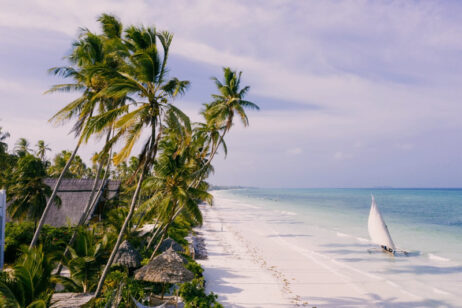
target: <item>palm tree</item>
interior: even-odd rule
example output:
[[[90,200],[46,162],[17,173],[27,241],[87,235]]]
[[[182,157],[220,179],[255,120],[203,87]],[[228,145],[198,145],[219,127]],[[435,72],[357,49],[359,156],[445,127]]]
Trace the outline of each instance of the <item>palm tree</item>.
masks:
[[[10,204],[7,210],[11,218],[20,220],[27,219],[33,220],[36,226],[41,216],[44,209],[47,203],[47,198],[51,196],[51,188],[44,183],[42,179],[46,177],[46,170],[41,160],[30,154],[20,157],[12,173],[12,177],[8,189],[8,199]],[[56,195],[52,201],[56,206],[60,206],[61,200]]]
[[[11,276],[5,275],[1,276],[0,281],[0,306],[8,308],[17,308],[24,307],[28,308],[49,307],[53,290],[53,286],[51,281],[52,275],[51,273],[54,267],[56,260],[55,256],[49,253],[45,254],[41,245],[29,250],[25,250],[14,266]]]
[[[64,178],[84,178],[91,172],[83,161],[79,155],[75,155],[71,163],[67,168],[64,173],[63,172],[65,168],[67,163],[70,159],[73,153],[67,150],[63,150],[54,157],[52,164],[48,168],[48,173],[50,177],[58,178],[62,173]]]
[[[194,163],[194,158],[190,157],[195,154],[187,147],[181,150],[178,141],[173,138],[167,138],[162,140],[160,145],[162,152],[155,164],[155,175],[149,179],[149,182],[157,192],[152,198],[155,202],[159,204],[160,214],[165,225],[162,237],[152,254],[151,259],[154,257],[160,244],[167,233],[170,226],[174,220],[178,211],[188,214],[185,216],[195,224],[202,224],[202,216],[198,206],[199,202],[206,201],[212,205],[212,196],[207,192],[208,184],[203,181],[193,187],[190,184],[195,180],[194,176],[198,166]]]
[[[207,177],[213,170],[210,164],[214,157],[219,147],[222,146],[226,156],[227,148],[223,138],[232,126],[235,113],[239,115],[244,125],[248,127],[249,121],[244,109],[248,108],[258,110],[260,108],[254,103],[243,99],[251,87],[247,86],[241,89],[240,86],[242,72],[237,73],[229,68],[223,68],[224,74],[224,81],[222,82],[216,78],[212,78],[216,84],[219,94],[212,94],[214,101],[209,104],[204,104],[205,108],[201,113],[205,119],[205,123],[198,123],[196,126],[192,144],[196,144],[196,150],[197,156],[195,160],[197,165],[200,166],[195,173],[195,180],[190,183],[190,187],[198,187],[203,179]],[[180,207],[173,217],[173,221],[181,212],[184,207]],[[204,158],[208,155],[208,159],[204,162]],[[165,228],[161,231],[165,233]]]
[[[240,86],[242,72],[233,71],[228,67],[223,68],[224,76],[224,80],[221,81],[215,77],[212,78],[218,90],[219,94],[213,94],[213,102],[205,105],[204,115],[207,125],[212,127],[217,126],[221,129],[222,132],[219,138],[213,136],[211,152],[207,164],[211,162],[219,147],[223,142],[225,134],[229,131],[233,124],[234,115],[237,113],[245,127],[249,124],[245,109],[250,109],[259,110],[259,107],[254,103],[243,99],[251,87],[246,86],[241,89]]]
[[[30,152],[30,144],[28,140],[24,138],[20,138],[16,143],[15,147],[15,151],[18,156],[24,156]]]
[[[69,247],[70,256],[65,258],[64,262],[70,270],[70,278],[62,277],[58,277],[58,281],[63,284],[67,291],[72,292],[81,292],[85,293],[90,292],[95,288],[99,278],[100,270],[106,256],[106,251],[108,244],[108,239],[105,235],[100,242],[97,239],[94,229],[87,230],[80,228],[72,247]]]
[[[133,27],[127,28],[125,41],[131,52],[124,70],[115,75],[110,72],[110,83],[104,94],[114,97],[125,97],[131,95],[142,98],[144,102],[137,103],[134,110],[121,117],[116,121],[115,126],[118,130],[115,139],[125,136],[126,144],[114,158],[115,165],[128,158],[134,145],[141,135],[144,128],[148,128],[149,136],[140,155],[140,164],[138,168],[138,180],[127,215],[109,259],[103,271],[94,296],[98,297],[127,227],[133,215],[136,204],[146,172],[150,169],[155,158],[161,133],[161,117],[168,108],[186,121],[184,114],[168,102],[179,94],[183,94],[189,85],[189,81],[181,81],[176,78],[167,79],[167,64],[168,54],[173,35],[167,32],[157,32],[155,28]],[[162,48],[162,52],[159,52],[158,40]]]
[[[2,132],[2,127],[0,127],[0,153],[6,153],[8,149],[8,144],[4,141],[11,136],[10,135],[8,132]]]
[[[46,154],[47,151],[51,151],[51,148],[42,140],[40,140],[37,142],[36,149],[37,147],[36,154],[42,161],[43,162],[45,162],[46,156],[45,158]]]
[[[71,66],[53,68],[49,71],[62,77],[74,79],[74,83],[56,85],[47,92],[70,91],[83,91],[82,96],[70,103],[53,116],[51,121],[59,123],[69,120],[73,118],[78,118],[72,130],[79,138],[75,148],[63,169],[54,187],[51,199],[55,196],[62,180],[64,176],[71,164],[82,142],[88,139],[93,132],[86,129],[98,103],[99,105],[99,110],[107,110],[107,106],[108,100],[100,93],[106,86],[106,80],[94,72],[94,67],[105,67],[107,71],[118,68],[120,54],[117,49],[122,45],[117,43],[117,38],[114,36],[120,35],[122,25],[117,19],[109,15],[102,15],[99,20],[103,26],[103,30],[108,32],[105,37],[96,35],[87,30],[83,31],[78,41],[74,42],[74,50],[68,58],[71,63]],[[37,240],[50,206],[50,202],[48,202],[33,238],[31,242],[30,247],[34,246]],[[87,206],[87,209],[91,203],[91,197]]]

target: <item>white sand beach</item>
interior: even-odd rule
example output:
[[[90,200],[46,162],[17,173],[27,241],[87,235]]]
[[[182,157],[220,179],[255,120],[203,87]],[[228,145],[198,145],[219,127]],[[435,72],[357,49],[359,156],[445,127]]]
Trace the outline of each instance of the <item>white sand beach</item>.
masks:
[[[456,285],[453,293],[440,290],[436,288],[424,289],[424,284],[405,274],[397,275],[397,279],[391,280],[384,276],[360,267],[355,267],[339,257],[320,252],[317,248],[321,239],[313,237],[314,230],[301,231],[295,227],[296,233],[280,233],[281,228],[275,227],[291,224],[297,226],[297,218],[295,213],[263,210],[260,206],[223,198],[218,191],[215,195],[215,205],[203,207],[204,224],[200,231],[204,236],[209,258],[200,262],[205,270],[204,274],[207,284],[207,290],[219,294],[219,301],[226,307],[393,307],[455,307],[453,300],[457,300]],[[343,237],[338,233],[338,242],[331,244],[335,251],[341,249]],[[297,239],[303,240],[303,245],[297,245]],[[453,280],[460,284],[460,277]],[[369,262],[374,262],[373,254]],[[378,255],[381,259],[387,256]],[[424,295],[428,291],[429,297]]]

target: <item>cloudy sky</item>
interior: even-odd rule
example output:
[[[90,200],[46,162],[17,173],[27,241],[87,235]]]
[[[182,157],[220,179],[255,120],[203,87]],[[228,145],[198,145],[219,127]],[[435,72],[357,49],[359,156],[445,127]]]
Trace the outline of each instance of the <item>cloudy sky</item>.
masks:
[[[43,95],[51,85],[62,82],[46,74],[49,67],[64,65],[63,56],[67,55],[80,26],[99,32],[95,17],[104,12],[117,14],[125,24],[154,25],[159,29],[167,29],[175,34],[170,61],[171,75],[192,81],[192,86],[187,95],[176,102],[195,120],[202,103],[208,102],[214,89],[209,77],[220,76],[222,65],[243,71],[244,83],[252,87],[248,98],[261,106],[261,112],[249,112],[251,127],[245,128],[236,123],[227,140],[229,154],[225,161],[222,156],[215,160],[216,173],[211,181],[216,184],[273,187],[462,187],[462,3],[455,1],[337,1],[159,1],[137,0],[97,1],[82,0],[76,1],[0,1],[0,126],[11,134],[10,149],[18,138],[26,137],[34,144],[44,138],[53,150],[72,149],[75,141],[68,133],[69,127],[52,127],[47,121],[52,114],[72,99],[72,95]],[[79,153],[86,159],[101,146],[99,140],[93,140]]]

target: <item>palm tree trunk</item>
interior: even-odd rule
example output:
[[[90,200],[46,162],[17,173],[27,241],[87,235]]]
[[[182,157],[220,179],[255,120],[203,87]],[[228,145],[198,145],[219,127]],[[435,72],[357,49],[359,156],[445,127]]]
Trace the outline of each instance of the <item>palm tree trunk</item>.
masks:
[[[216,153],[219,147],[219,146],[222,142],[224,137],[227,132],[227,128],[226,130],[225,128],[217,144],[213,147],[209,158],[203,166],[197,171],[198,175],[197,179],[192,181],[188,188],[190,188],[199,184],[202,179],[201,172],[203,170],[210,164]]]
[[[79,140],[71,156],[67,162],[58,179],[51,195],[43,212],[38,225],[35,231],[34,235],[30,244],[29,249],[30,249],[35,246],[35,245],[38,240],[39,235],[45,221],[48,212],[55,198],[60,185],[65,173],[66,173],[70,166],[80,146],[80,140]]]
[[[159,226],[153,234],[149,241],[147,246],[146,249],[149,249],[153,241],[157,235],[161,228],[161,226]],[[155,224],[154,222],[154,226],[155,228],[159,221],[159,215],[156,219]]]
[[[117,240],[105,267],[102,274],[97,287],[94,297],[96,298],[100,295],[105,279],[107,275],[122,241],[123,236],[130,220],[134,212],[134,210],[139,193],[141,189],[142,184],[146,171],[147,161],[145,161],[137,185],[136,189],[133,196],[129,211],[123,224],[118,236]]]
[[[181,206],[174,214],[170,220],[163,228],[159,228],[158,230],[162,229],[161,231],[162,237],[158,244],[154,250],[150,258],[151,261],[157,252],[164,238],[168,231],[168,229],[170,225],[176,218],[181,212],[184,207],[185,206]],[[148,247],[149,249],[149,246]]]
[[[224,137],[227,132],[227,128],[226,130],[225,128],[219,140],[214,149],[213,148],[210,156],[208,160],[201,169],[203,169],[208,165],[210,164],[216,153],[219,147],[219,146],[222,142]]]
[[[92,212],[100,197],[107,178],[108,176],[110,164],[110,155],[107,162],[105,172],[97,193],[95,197],[93,190],[92,195],[82,215],[79,220],[77,227],[83,225],[86,221],[88,217]],[[69,251],[69,247],[73,245],[77,235],[77,229],[75,229],[69,241],[63,254],[63,258],[65,258]],[[93,189],[96,189],[97,179],[98,181],[102,168],[102,162],[101,162],[98,169],[97,176],[94,183]],[[58,266],[56,275],[60,275],[61,271],[63,267],[62,259]]]
[[[122,241],[124,234],[133,215],[136,204],[137,199],[140,192],[143,181],[149,165],[151,159],[155,159],[157,152],[158,143],[161,136],[162,130],[161,124],[159,130],[159,135],[156,135],[156,118],[151,119],[151,138],[148,150],[147,149],[145,158],[138,183],[132,199],[129,211],[124,222],[120,231],[115,245],[107,262],[97,286],[95,293],[94,298],[97,298],[101,293],[104,282],[116,255]]]
[[[162,236],[159,241],[154,250],[150,258],[150,261],[154,258],[162,243],[165,238],[166,232],[163,232]],[[166,225],[166,226],[167,227],[169,224]],[[166,231],[168,230],[166,229],[165,229]]]

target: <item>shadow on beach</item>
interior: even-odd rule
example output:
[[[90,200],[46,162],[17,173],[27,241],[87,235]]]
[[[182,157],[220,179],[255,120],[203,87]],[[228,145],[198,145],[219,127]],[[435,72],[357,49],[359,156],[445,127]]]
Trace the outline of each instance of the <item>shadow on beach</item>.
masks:
[[[274,234],[266,236],[272,238],[283,237],[289,238],[302,237],[310,237],[313,235],[307,234]]]
[[[239,293],[243,291],[243,289],[232,286],[230,286],[226,279],[243,277],[245,277],[241,275],[237,275],[226,269],[222,268],[206,268],[206,287],[209,288],[213,283],[213,292],[223,295],[235,293]]]
[[[450,308],[455,307],[443,301],[438,300],[434,300],[408,301],[400,301],[393,297],[387,298],[383,298],[376,294],[367,294],[372,299],[364,299],[353,297],[338,297],[334,298],[320,297],[309,297],[312,302],[320,303],[317,307],[370,307],[372,303],[370,301],[375,302],[381,307],[407,307],[405,308],[414,307],[445,307]],[[312,306],[311,304],[308,306]]]
[[[420,275],[428,274],[435,275],[453,274],[462,273],[462,266],[453,266],[449,267],[441,266],[414,265],[413,265],[400,269],[392,269],[388,271],[394,274],[409,273]]]

